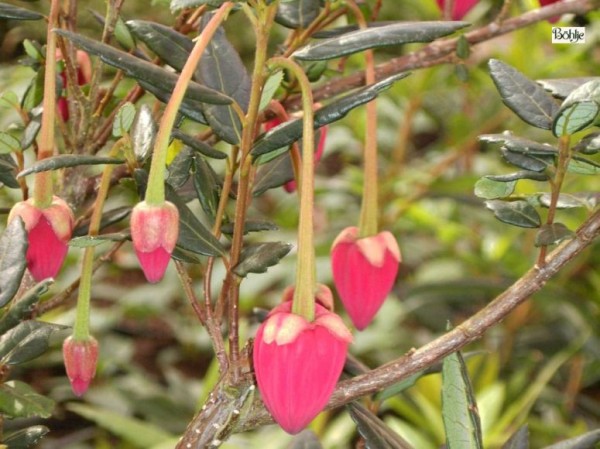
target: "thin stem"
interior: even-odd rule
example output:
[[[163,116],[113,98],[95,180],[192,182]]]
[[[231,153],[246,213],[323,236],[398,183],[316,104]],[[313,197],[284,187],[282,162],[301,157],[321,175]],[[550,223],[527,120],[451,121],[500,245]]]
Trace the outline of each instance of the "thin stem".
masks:
[[[221,5],[198,37],[185,65],[182,70],[170,99],[165,108],[157,135],[149,175],[148,186],[145,201],[151,205],[159,205],[165,202],[164,174],[170,137],[178,112],[186,90],[200,60],[207,46],[220,25],[234,5],[231,1]]]
[[[314,198],[314,120],[312,91],[309,80],[300,66],[291,60],[281,57],[276,57],[269,60],[269,67],[279,67],[289,70],[296,78],[301,88],[303,105],[303,135],[301,175],[299,180],[300,206],[298,233],[298,260],[296,270],[296,280],[293,301],[292,311],[310,321],[314,320],[315,308],[315,293],[316,283],[313,220]]]

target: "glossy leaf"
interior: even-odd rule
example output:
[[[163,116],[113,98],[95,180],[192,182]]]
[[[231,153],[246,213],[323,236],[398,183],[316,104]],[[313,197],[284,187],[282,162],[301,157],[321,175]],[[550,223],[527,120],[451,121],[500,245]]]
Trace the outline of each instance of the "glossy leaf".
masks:
[[[551,129],[553,117],[559,109],[555,102],[540,85],[529,79],[516,69],[507,64],[495,59],[489,61],[490,72],[491,76],[501,96],[503,102],[507,106],[518,116],[527,123],[536,127],[544,129]]]
[[[209,256],[219,256],[225,253],[225,250],[221,244],[207,228],[197,219],[193,213],[185,203],[171,188],[167,188],[167,200],[176,205],[179,211],[180,217],[180,231],[177,246],[194,253]]]
[[[134,104],[127,102],[118,110],[114,120],[113,125],[112,133],[114,137],[120,137],[128,133],[132,125],[136,115],[136,110]]]
[[[244,223],[244,235],[253,232],[273,231],[279,229],[277,225],[272,222],[268,221],[260,220],[246,220]],[[230,222],[223,225],[221,229],[224,234],[231,235],[233,234],[234,223]]]
[[[177,75],[141,59],[102,43],[93,40],[84,36],[64,30],[56,30],[56,33],[70,40],[77,46],[89,53],[98,56],[104,62],[122,70],[129,76],[150,85],[157,86],[162,90],[172,92],[178,79]],[[225,95],[194,82],[191,81],[186,92],[186,97],[191,100],[219,104],[231,104],[231,99]]]
[[[70,240],[69,245],[71,247],[82,248],[91,247],[95,247],[107,242],[117,242],[129,240],[132,238],[128,232],[124,232],[122,233],[114,233],[104,234],[92,236],[83,236],[74,238]]]
[[[258,196],[270,189],[282,186],[282,185],[291,180],[294,179],[294,176],[291,158],[288,151],[286,149],[285,153],[281,154],[274,159],[265,164],[261,165],[259,170],[257,172],[252,192],[254,196]]]
[[[502,447],[502,449],[529,449],[529,431],[527,425],[523,426],[516,432],[510,438]]]
[[[573,148],[574,151],[584,154],[590,155],[597,154],[600,150],[600,133],[590,133],[580,140]]]
[[[182,9],[191,8],[203,5],[207,5],[217,7],[229,0],[171,0],[170,7],[172,12],[174,12]],[[234,3],[241,0],[233,0]]]
[[[351,417],[357,425],[358,431],[365,441],[366,449],[412,449],[411,445],[396,433],[386,424],[369,410],[361,404],[354,402],[347,405]]]
[[[228,41],[223,27],[219,27],[207,46],[198,69],[200,80],[203,84],[225,94],[229,97],[234,99],[243,111],[247,111],[250,95],[251,84],[250,77],[235,47]],[[239,117],[232,106],[222,106],[203,104],[202,111],[214,132],[223,140],[234,145],[238,145],[241,139],[242,125]],[[204,27],[210,19],[210,15],[205,15],[202,24]]]
[[[501,221],[515,226],[527,228],[538,228],[541,224],[541,219],[536,209],[527,202],[522,200],[511,202],[507,202],[500,200],[489,200],[485,203],[487,208],[491,210],[497,218]]]
[[[339,36],[319,41],[308,45],[294,52],[293,57],[302,60],[324,60],[337,58],[359,52],[367,49],[378,48],[409,43],[430,42],[436,39],[450,34],[469,25],[465,22],[438,21],[398,22],[382,26],[352,31]]]
[[[494,143],[502,143],[504,148],[510,149],[510,151],[534,155],[546,156],[558,154],[558,149],[546,143],[541,143],[528,139],[516,136],[509,133],[503,133],[501,134],[487,134],[479,136],[479,139],[485,142]]]
[[[536,80],[543,88],[551,93],[555,98],[564,99],[573,91],[589,81],[600,80],[600,77],[573,77],[575,78],[555,79],[548,79]]]
[[[4,3],[0,3],[0,18],[4,19],[21,20],[39,20],[45,17],[43,14],[23,8]]]
[[[573,231],[569,230],[564,224],[560,223],[553,223],[551,224],[547,224],[542,226],[538,232],[535,239],[535,246],[539,247],[543,246],[547,246],[556,244],[568,239],[572,238],[574,235]]]
[[[46,418],[50,417],[54,408],[55,404],[53,400],[35,392],[32,387],[21,381],[10,381],[0,385],[0,412],[11,418],[32,418],[37,417]]]
[[[503,175],[489,175],[485,177],[493,181],[502,182],[511,182],[523,179],[528,179],[536,181],[544,181],[548,180],[548,175],[544,174],[546,173],[525,170]]]
[[[186,95],[183,99],[179,109],[179,112],[191,119],[199,123],[207,125],[208,123],[201,111],[201,106],[202,102],[195,99],[191,98],[189,90],[187,90]],[[164,103],[168,102],[171,96],[172,91],[160,85],[156,85],[137,79],[138,83],[142,88],[151,93],[159,100]]]
[[[491,179],[487,177],[482,177],[476,182],[474,190],[475,195],[480,198],[489,199],[505,198],[513,193],[516,185],[516,181],[503,182]]]
[[[341,119],[351,110],[372,100],[380,93],[391,87],[393,83],[408,76],[408,74],[403,73],[385,79],[370,86],[365,87],[336,100],[321,108],[315,112],[314,119],[314,128],[316,129]],[[255,159],[259,156],[288,146],[302,137],[302,119],[296,119],[285,122],[262,135],[256,141],[251,153]]]
[[[22,220],[18,218],[10,222],[0,238],[0,307],[3,307],[10,302],[17,292],[19,288],[27,265],[25,256],[28,246],[28,242],[27,233]]]
[[[42,437],[46,435],[49,431],[47,427],[40,425],[36,425],[11,433],[2,440],[2,444],[4,444],[11,449],[27,449],[32,447],[37,444]]]
[[[197,156],[193,158],[194,177],[194,185],[203,210],[209,216],[213,218],[216,216],[219,202],[221,187],[218,176],[205,159],[201,156]]]
[[[153,147],[158,127],[152,116],[152,112],[149,106],[144,104],[139,107],[131,127],[130,136],[134,153],[139,161],[143,161],[150,153]]]
[[[194,150],[191,148],[186,146],[179,152],[168,168],[168,172],[167,182],[176,190],[182,187],[189,178],[190,176],[190,171],[192,166]]]
[[[0,154],[0,182],[8,187],[13,188],[19,188],[20,186],[16,178],[16,174],[17,166],[13,159],[10,155],[4,155]]]
[[[594,430],[592,431],[577,437],[554,444],[550,446],[545,447],[544,449],[593,449],[598,442],[600,442],[600,430]]]
[[[128,216],[131,212],[132,207],[128,206],[122,206],[110,210],[103,213],[100,224],[99,230],[102,230],[109,226],[110,226],[119,222]],[[89,228],[89,219],[82,222],[73,232],[73,237],[84,236],[88,234]]]
[[[448,449],[483,449],[480,418],[466,365],[460,353],[456,352],[446,357],[443,362],[442,377],[442,413],[446,437],[446,445]]]
[[[239,276],[244,277],[251,273],[262,273],[266,272],[268,268],[277,264],[292,249],[293,245],[285,242],[265,242],[263,243],[247,245],[242,252],[239,263],[233,268],[233,272]]]
[[[287,449],[324,449],[320,442],[316,434],[312,431],[308,429],[305,429],[294,437]]]
[[[507,150],[504,147],[501,151],[503,158],[510,164],[528,171],[541,172],[554,163],[554,156],[548,156],[528,155]]]
[[[596,194],[591,192],[587,194],[571,194],[561,193],[558,198],[556,205],[557,209],[565,209],[586,207],[591,209],[595,207],[596,200],[590,201],[590,195],[596,196]],[[550,207],[551,200],[551,196],[549,193],[545,193],[539,196],[539,201],[542,206],[546,207]]]
[[[215,159],[227,159],[227,154],[215,149],[208,144],[203,141],[190,136],[177,128],[172,131],[172,137],[176,138],[200,153],[207,157]]]
[[[557,136],[569,135],[584,129],[592,125],[600,112],[600,80],[594,80],[588,82],[573,90],[564,101],[561,106],[554,119],[552,131]]]
[[[21,323],[4,334],[0,338],[0,364],[13,365],[20,364],[38,357],[46,351],[49,345],[49,340],[53,333],[64,329],[64,327],[44,322],[30,320],[21,322]]]
[[[17,176],[22,177],[29,175],[29,174],[55,170],[70,167],[89,165],[116,164],[124,164],[126,160],[107,157],[64,154],[64,155],[53,156],[34,163],[31,167],[20,172]]]
[[[276,16],[275,21],[282,25],[293,29],[302,28],[306,28],[316,19],[319,14],[320,8],[320,0],[290,0],[279,4]]]
[[[31,317],[31,313],[33,309],[38,302],[41,296],[47,292],[50,286],[54,281],[50,279],[46,279],[25,292],[19,300],[13,303],[8,311],[0,320],[0,335],[17,326],[20,322]]]

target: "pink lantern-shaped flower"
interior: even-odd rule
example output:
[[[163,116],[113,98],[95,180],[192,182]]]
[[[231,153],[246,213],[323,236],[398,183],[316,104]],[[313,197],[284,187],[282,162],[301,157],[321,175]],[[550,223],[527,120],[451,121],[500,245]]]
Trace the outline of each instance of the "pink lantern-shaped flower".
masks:
[[[169,202],[164,202],[161,206],[149,205],[144,201],[137,204],[133,209],[130,220],[131,236],[136,253],[148,282],[155,283],[161,280],[165,272],[179,235],[179,213],[175,205]]]
[[[92,68],[90,59],[88,54],[81,50],[77,50],[76,54],[77,72],[77,84],[81,86],[90,82],[92,75]],[[63,121],[68,121],[69,117],[69,112],[68,103],[66,98],[64,95],[57,99],[57,105],[59,113]],[[63,92],[64,94],[67,84],[66,69],[58,73],[61,78],[63,86]],[[61,51],[57,49],[56,56],[56,60],[62,60],[63,58]]]
[[[71,209],[64,200],[54,195],[51,205],[42,209],[34,205],[33,198],[15,204],[11,210],[8,219],[8,223],[17,217],[22,219],[28,235],[28,249],[26,254],[27,266],[33,277],[36,281],[54,277],[58,274],[68,251],[68,242],[71,237],[74,224],[74,217]]]
[[[71,336],[66,339],[63,344],[63,357],[66,370],[73,392],[78,396],[82,396],[87,390],[91,382],[95,375],[98,357],[98,343],[92,336],[85,340],[76,340]]]
[[[480,0],[455,0],[451,14],[451,20],[461,20]],[[445,8],[446,1],[450,0],[437,0],[437,3],[441,11],[443,12]]]
[[[355,227],[348,227],[341,232],[332,245],[331,260],[334,282],[340,298],[356,328],[361,331],[370,323],[393,287],[401,258],[400,250],[394,237],[389,231],[382,231],[376,235],[362,238],[358,238],[359,230]]]
[[[353,340],[351,334],[338,315],[317,304],[314,322],[310,322],[301,316],[291,312],[292,302],[286,301],[271,311],[267,318],[260,326],[255,338],[253,356],[254,366],[258,387],[265,405],[273,417],[286,432],[293,434],[300,432],[324,409],[334,389],[343,368],[349,343]]]

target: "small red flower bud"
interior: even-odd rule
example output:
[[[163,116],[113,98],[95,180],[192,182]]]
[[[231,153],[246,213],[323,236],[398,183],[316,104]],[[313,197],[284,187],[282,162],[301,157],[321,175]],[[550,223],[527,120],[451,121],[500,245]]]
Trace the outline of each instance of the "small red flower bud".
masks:
[[[383,231],[376,235],[358,239],[358,227],[348,227],[341,232],[332,245],[331,260],[334,282],[341,300],[354,324],[358,330],[363,330],[372,320],[393,286],[401,259],[400,249],[391,232]]]
[[[174,204],[167,202],[159,206],[149,205],[144,201],[137,204],[132,211],[130,223],[132,241],[141,266],[148,282],[155,283],[161,280],[165,272],[179,235],[179,212]]]
[[[455,0],[453,10],[451,14],[452,20],[461,20],[480,0]],[[437,3],[441,11],[444,11],[445,5],[446,0],[437,0]]]
[[[73,392],[78,396],[82,396],[87,390],[91,382],[95,375],[98,357],[98,342],[92,337],[86,340],[75,340],[72,336],[65,339],[63,346],[63,357],[66,370]]]
[[[270,312],[267,318],[259,327],[254,344],[253,357],[255,374],[263,402],[273,417],[285,431],[291,434],[298,433],[310,423],[325,407],[334,389],[343,368],[349,343],[353,340],[351,334],[342,321],[339,316],[316,304],[315,321],[309,322],[301,316],[291,312],[292,301],[285,301]]]
[[[15,204],[11,210],[8,219],[8,223],[17,217],[22,219],[27,232],[29,245],[26,255],[27,264],[33,278],[38,281],[56,276],[60,269],[68,251],[68,242],[71,237],[74,224],[74,217],[70,208],[64,200],[54,196],[51,205],[43,209],[36,207],[32,198]]]

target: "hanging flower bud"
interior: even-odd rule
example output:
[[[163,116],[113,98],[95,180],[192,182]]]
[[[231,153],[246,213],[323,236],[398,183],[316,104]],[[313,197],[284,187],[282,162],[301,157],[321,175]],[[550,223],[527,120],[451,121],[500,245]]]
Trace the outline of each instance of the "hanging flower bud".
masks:
[[[461,20],[480,0],[455,0],[454,3],[453,9],[451,13],[451,20]],[[446,0],[437,0],[437,4],[442,12],[444,11],[445,7]]]
[[[45,208],[41,209],[34,205],[33,198],[15,204],[11,210],[8,219],[8,223],[17,217],[22,219],[27,232],[29,245],[26,255],[28,269],[35,280],[39,281],[56,276],[62,265],[68,251],[68,242],[71,237],[74,224],[74,217],[70,208],[64,200],[54,196],[51,205]]]
[[[317,303],[314,322],[309,322],[301,316],[291,312],[293,302],[285,301],[273,310],[259,328],[254,343],[253,357],[255,374],[263,402],[273,417],[286,432],[293,434],[300,432],[324,409],[337,383],[345,362],[348,346],[352,339],[352,335],[339,317]]]
[[[92,74],[92,68],[90,59],[88,54],[81,50],[77,50],[76,55],[77,84],[81,86],[90,82]],[[58,110],[62,120],[66,122],[69,118],[69,112],[68,103],[65,96],[67,81],[66,69],[63,69],[59,74],[62,81],[63,90],[63,94],[57,101]],[[56,50],[56,60],[64,60],[60,50]]]
[[[393,287],[401,258],[400,250],[394,237],[389,231],[382,231],[376,235],[362,238],[358,237],[358,227],[348,227],[341,232],[332,245],[331,260],[334,282],[340,298],[356,328],[361,331],[370,323]]]
[[[132,211],[130,223],[133,244],[141,266],[148,282],[155,283],[161,280],[165,272],[179,235],[179,213],[175,205],[167,201],[160,206],[150,205],[144,201],[137,204]]]
[[[63,342],[63,357],[67,375],[69,379],[73,392],[78,396],[82,396],[87,390],[91,382],[95,375],[98,357],[98,344],[95,338],[90,337],[86,340],[75,340],[71,335]]]

